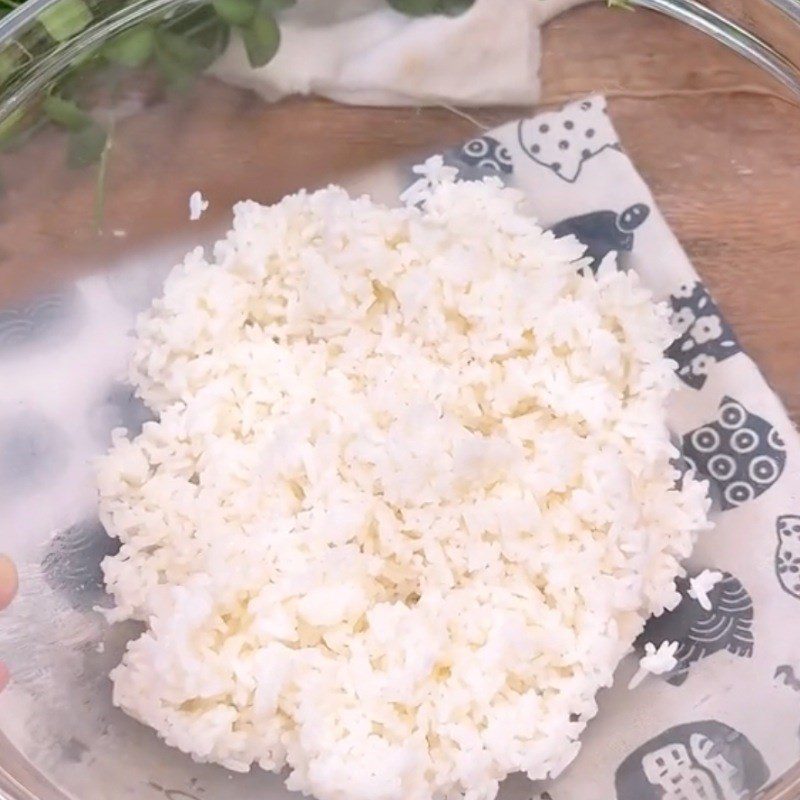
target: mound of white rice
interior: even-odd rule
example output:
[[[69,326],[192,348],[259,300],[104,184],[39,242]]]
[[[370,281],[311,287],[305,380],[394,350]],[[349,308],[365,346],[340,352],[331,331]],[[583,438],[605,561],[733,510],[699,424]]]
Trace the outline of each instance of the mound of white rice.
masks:
[[[493,798],[504,775],[522,769],[534,780],[557,773],[577,754],[579,734],[597,709],[595,699],[649,616],[679,601],[672,583],[706,519],[705,489],[688,478],[678,489],[663,404],[674,383],[672,364],[661,355],[671,336],[665,312],[632,275],[605,263],[596,277],[581,268],[582,247],[573,239],[555,240],[521,210],[521,195],[493,180],[455,183],[453,171],[432,160],[400,209],[389,209],[335,188],[290,196],[271,208],[248,202],[236,205],[233,228],[208,261],[198,248],[173,270],[160,297],[138,322],[131,378],[159,419],[130,442],[119,431],[99,470],[102,521],[123,548],[103,565],[118,619],[137,618],[147,625],[113,674],[115,703],[196,759],[220,763],[233,770],[290,768],[288,786],[327,800],[427,800],[452,797]]]

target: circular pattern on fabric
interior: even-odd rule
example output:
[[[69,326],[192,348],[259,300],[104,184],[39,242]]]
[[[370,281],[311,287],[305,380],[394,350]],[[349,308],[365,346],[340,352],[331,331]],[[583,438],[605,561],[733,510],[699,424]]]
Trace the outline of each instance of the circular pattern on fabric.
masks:
[[[785,451],[786,447],[785,443],[778,431],[774,427],[769,431],[768,440],[769,445],[775,449],[781,451]]]
[[[712,497],[719,500],[722,510],[735,507],[746,501],[759,496],[778,481],[786,465],[787,458],[784,445],[772,424],[729,396],[724,396],[719,405],[716,419],[684,435],[682,439],[683,454],[692,458],[697,465],[699,474],[709,480]]]
[[[721,427],[730,430],[734,430],[743,425],[746,419],[746,411],[740,404],[734,401],[727,401],[721,406],[719,414],[719,420]]]
[[[709,426],[706,426],[695,431],[692,435],[692,444],[700,453],[711,453],[718,449],[720,445],[720,435],[715,429]]]
[[[764,455],[760,455],[751,461],[748,468],[748,474],[751,480],[760,484],[771,484],[776,480],[780,473],[780,468],[776,460],[770,456]]]
[[[755,490],[751,485],[743,481],[735,481],[727,486],[723,491],[724,498],[730,507],[735,507],[752,499],[755,495]]]
[[[513,165],[513,160],[510,152],[507,147],[501,145],[496,149],[495,154],[496,160],[502,165],[507,165],[510,169]]]
[[[723,481],[731,479],[736,471],[736,463],[733,457],[725,454],[715,454],[709,461],[708,466],[710,475],[717,480]]]
[[[468,154],[477,158],[482,158],[490,152],[490,147],[488,142],[482,138],[477,138],[470,141],[465,145],[465,149]]]
[[[509,149],[498,140],[493,137],[487,135],[471,139],[457,151],[454,150],[452,163],[459,167],[459,177],[463,180],[481,180],[487,172],[511,174],[513,170],[513,161]]]
[[[746,454],[751,452],[759,446],[760,442],[760,438],[756,432],[747,428],[740,428],[733,433],[731,437],[731,447],[734,452],[741,454]]]

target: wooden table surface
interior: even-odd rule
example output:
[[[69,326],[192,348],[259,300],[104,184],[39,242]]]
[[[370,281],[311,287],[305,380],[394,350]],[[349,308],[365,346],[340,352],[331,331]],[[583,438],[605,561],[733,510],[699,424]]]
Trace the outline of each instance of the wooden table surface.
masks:
[[[698,33],[650,11],[611,11],[597,5],[575,9],[550,23],[544,33],[543,104],[554,104],[598,90],[610,97],[610,111],[628,151],[650,185],[664,213],[743,343],[789,408],[794,421],[800,421],[800,231],[800,108],[754,66]],[[202,84],[203,104],[190,96],[178,103],[154,103],[119,126],[109,165],[104,235],[99,236],[92,222],[94,173],[65,170],[63,136],[55,132],[42,134],[20,152],[0,157],[0,174],[6,189],[0,196],[0,304],[51,284],[55,275],[114,260],[127,249],[180,231],[189,234],[185,200],[198,183],[198,162],[202,163],[203,190],[213,203],[208,225],[224,220],[231,202],[246,196],[270,201],[302,185],[317,185],[382,160],[407,156],[465,139],[476,131],[473,122],[446,109],[350,109],[321,101],[290,100],[270,107],[245,92],[208,80]],[[524,113],[525,109],[470,110],[470,114],[488,126]],[[109,235],[115,228],[126,231],[125,239]]]

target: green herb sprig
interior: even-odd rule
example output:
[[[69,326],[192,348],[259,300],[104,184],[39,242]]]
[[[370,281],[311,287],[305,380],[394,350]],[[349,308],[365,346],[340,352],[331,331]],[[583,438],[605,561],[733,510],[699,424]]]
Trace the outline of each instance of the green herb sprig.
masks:
[[[42,121],[53,123],[66,131],[69,138],[67,158],[69,164],[76,167],[98,162],[106,149],[108,123],[98,119],[91,113],[92,89],[103,74],[110,73],[112,84],[119,81],[126,71],[151,70],[168,86],[182,91],[224,51],[232,32],[241,36],[250,66],[255,68],[266,65],[277,53],[280,43],[279,13],[293,5],[296,0],[212,0],[208,4],[160,14],[120,34],[78,59],[49,86],[40,101],[24,111],[14,112],[0,123],[0,149],[17,146],[41,127]],[[53,45],[66,42],[90,26],[96,16],[87,0],[59,0],[38,15],[39,33]],[[458,15],[469,9],[475,0],[385,0],[394,10],[412,16],[437,14]],[[0,51],[0,91],[26,63],[26,50],[16,42]],[[0,0],[0,18],[15,10],[24,0]],[[607,0],[608,6],[630,8],[630,0]],[[119,9],[124,8],[125,0],[117,0]],[[95,81],[84,81],[90,71]]]
[[[99,86],[119,87],[130,73],[138,71],[150,73],[168,89],[183,91],[224,51],[232,33],[241,37],[250,65],[256,69],[272,61],[280,46],[279,13],[295,4],[295,0],[211,0],[204,5],[192,5],[157,14],[79,56],[46,89],[37,100],[24,109],[17,109],[0,122],[0,150],[18,147],[45,125],[51,123],[65,131],[68,140],[66,160],[72,168],[100,163],[104,174],[111,143],[110,132],[111,122],[93,110]],[[25,42],[10,42],[0,52],[0,94],[34,58],[30,52],[47,51],[71,39],[91,26],[96,17],[89,0],[59,0],[38,15],[37,24],[25,34]],[[475,0],[384,0],[396,11],[414,17],[435,14],[455,16],[469,9]],[[0,18],[14,11],[25,0],[0,0]],[[123,10],[126,0],[112,0],[104,5],[104,12]],[[629,0],[607,0],[608,6],[629,7]]]

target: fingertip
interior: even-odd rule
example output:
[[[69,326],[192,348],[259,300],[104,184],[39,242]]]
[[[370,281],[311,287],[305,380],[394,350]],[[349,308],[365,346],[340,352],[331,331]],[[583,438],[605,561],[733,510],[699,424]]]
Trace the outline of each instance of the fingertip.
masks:
[[[0,554],[0,609],[5,608],[11,601],[17,592],[18,586],[18,576],[16,568],[11,559],[4,555]]]

